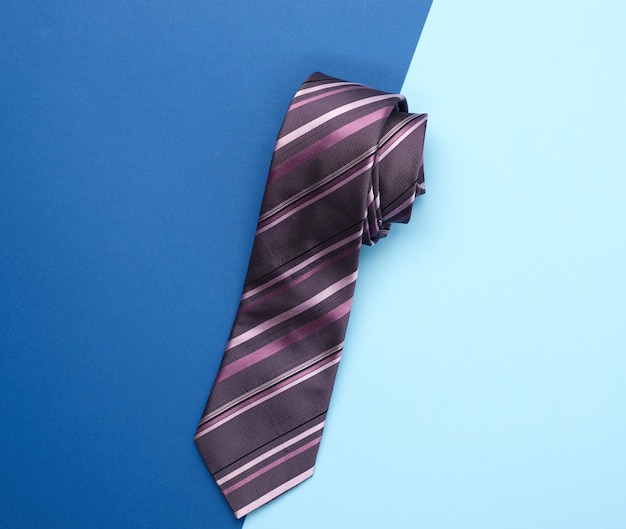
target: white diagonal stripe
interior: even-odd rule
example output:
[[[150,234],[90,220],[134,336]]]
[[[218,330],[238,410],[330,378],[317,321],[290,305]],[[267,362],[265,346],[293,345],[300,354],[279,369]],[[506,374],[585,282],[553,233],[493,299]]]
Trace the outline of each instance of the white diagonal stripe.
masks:
[[[425,116],[420,120],[414,124],[405,131],[401,136],[394,140],[392,144],[391,143],[384,152],[378,157],[377,161],[380,162],[392,151],[409,135],[417,128],[421,125],[427,121],[427,117]]]
[[[226,350],[231,349],[257,336],[281,323],[310,309],[328,298],[346,286],[354,282],[357,276],[357,271],[345,277],[298,305],[270,319],[265,321],[249,330],[231,339],[227,344]]]
[[[211,425],[200,430],[194,437],[195,440],[205,435],[209,432],[215,429],[252,408],[257,406],[270,399],[315,376],[340,362],[340,357],[301,377],[256,401],[255,401]]]
[[[384,217],[386,219],[390,219],[392,218],[399,213],[408,208],[409,204],[410,205],[414,202],[415,198],[415,194],[413,194],[407,199],[399,206],[397,207],[389,213],[385,214]]]
[[[293,267],[271,280],[253,289],[242,294],[242,301],[266,289],[295,273],[324,256],[341,247],[361,237],[360,231],[355,233],[319,252],[297,265]]]
[[[229,409],[272,386],[313,365],[327,357],[341,350],[344,342],[340,342],[339,344],[333,347],[297,366],[285,372],[263,384],[251,390],[228,402],[219,408],[204,416],[200,422],[200,426]]]
[[[319,188],[336,178],[342,175],[376,152],[377,147],[372,147],[337,170],[302,190],[294,194],[287,199],[266,212],[259,217],[259,222],[262,222],[281,210],[303,197]]]
[[[357,108],[373,103],[386,100],[397,99],[402,96],[391,94],[375,96],[362,99],[336,108],[324,114],[289,133],[278,139],[276,143],[275,150],[276,151],[311,131],[315,128],[329,121],[334,118]]]
[[[216,481],[219,486],[237,476],[261,462],[276,454],[282,450],[290,446],[324,428],[325,421],[322,421],[321,423],[305,431],[283,443],[268,451]]]
[[[271,222],[258,229],[256,233],[258,235],[266,231],[302,210],[303,209],[316,202],[333,192],[337,189],[346,185],[369,169],[373,167],[374,161],[372,160],[366,165],[348,177],[343,180],[341,180],[315,197],[310,199],[303,203],[279,216]]]
[[[341,86],[363,86],[356,83],[346,82],[336,82],[334,83],[330,83],[319,85],[309,88],[300,90],[294,95],[294,99],[303,95],[319,91],[323,89],[336,87]]]
[[[281,494],[294,487],[313,475],[314,467],[304,472],[288,481],[240,509],[234,512],[237,519],[239,519],[255,509],[267,503]]]

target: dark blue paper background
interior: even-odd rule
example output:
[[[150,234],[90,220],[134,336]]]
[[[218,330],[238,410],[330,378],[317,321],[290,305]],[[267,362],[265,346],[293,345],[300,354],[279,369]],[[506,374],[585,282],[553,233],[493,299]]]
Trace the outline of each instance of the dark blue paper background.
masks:
[[[275,136],[293,91],[315,69],[389,90],[399,90],[430,5],[429,0],[395,0],[391,2],[164,2],[4,2],[0,23],[0,528],[239,527],[194,448],[193,433],[218,365],[238,301]]]

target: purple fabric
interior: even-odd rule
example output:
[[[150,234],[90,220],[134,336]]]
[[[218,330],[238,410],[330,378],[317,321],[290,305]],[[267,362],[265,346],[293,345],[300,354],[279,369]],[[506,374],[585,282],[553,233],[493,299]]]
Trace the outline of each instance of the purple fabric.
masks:
[[[238,519],[311,476],[343,344],[358,268],[358,254],[362,243],[371,245],[387,235],[392,222],[408,222],[414,198],[424,192],[423,147],[427,118],[426,114],[409,114],[404,96],[390,94],[315,72],[303,84],[290,105],[277,140],[241,302],[221,365],[195,436],[196,445]]]

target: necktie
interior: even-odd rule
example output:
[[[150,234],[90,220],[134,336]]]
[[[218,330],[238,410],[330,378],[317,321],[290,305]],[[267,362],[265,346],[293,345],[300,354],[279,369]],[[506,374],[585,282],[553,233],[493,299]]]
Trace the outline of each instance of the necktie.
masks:
[[[357,275],[359,251],[363,243],[371,245],[386,235],[393,222],[408,222],[415,196],[424,193],[422,154],[427,115],[409,113],[404,97],[316,73],[308,77],[292,100],[278,136],[267,181],[250,262],[236,319],[216,378],[195,437],[199,451],[238,519],[293,487],[312,475],[332,388],[341,354]]]

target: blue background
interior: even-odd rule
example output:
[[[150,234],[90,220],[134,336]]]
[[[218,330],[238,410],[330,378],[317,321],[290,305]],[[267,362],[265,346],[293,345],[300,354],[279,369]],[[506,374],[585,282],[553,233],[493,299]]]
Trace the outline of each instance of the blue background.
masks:
[[[343,358],[314,478],[247,517],[244,529],[344,527],[513,528],[624,528],[626,477],[626,304],[626,182],[623,167],[626,80],[622,71],[626,7],[616,0],[589,3],[530,0],[519,5],[489,0],[467,3],[435,0],[416,53],[404,79],[430,2],[392,2],[229,4],[143,2],[3,4],[0,29],[0,527],[238,527],[191,441],[229,332],[241,288],[274,139],[291,96],[303,78],[315,69],[389,90],[404,90],[414,111],[429,111],[426,156],[427,194],[418,199],[410,225],[394,227],[389,238],[362,253],[360,275]]]
[[[397,227],[374,248],[364,248],[346,343],[314,477],[272,504],[248,515],[244,529],[317,529],[321,527],[464,529],[624,529],[626,523],[626,181],[624,177],[626,76],[624,72],[626,4],[617,0],[594,2],[529,0],[525,2],[435,0],[402,90],[415,111],[429,111],[425,156],[426,194],[417,200],[410,225]]]
[[[431,2],[414,0],[297,3],[287,2],[76,2],[3,2],[0,23],[0,454],[0,526],[13,528],[72,527],[239,527],[194,448],[192,437],[227,339],[243,280],[274,140],[291,96],[308,73],[318,70],[392,91],[399,91]]]

